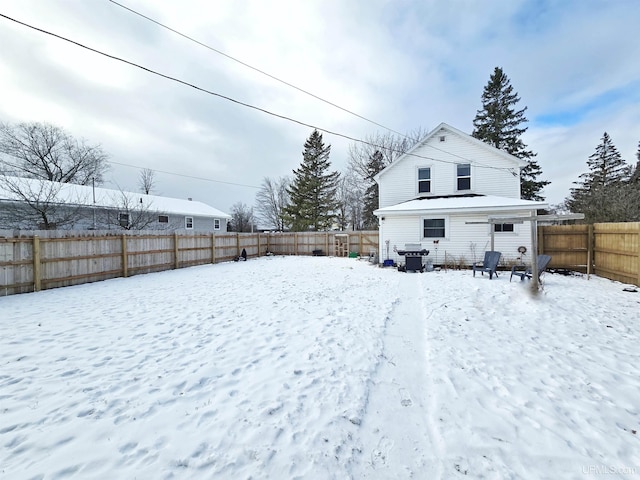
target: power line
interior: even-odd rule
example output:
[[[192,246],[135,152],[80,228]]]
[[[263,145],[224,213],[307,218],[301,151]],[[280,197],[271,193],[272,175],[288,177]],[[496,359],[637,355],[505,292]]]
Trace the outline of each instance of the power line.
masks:
[[[236,58],[187,35],[152,18],[141,13],[114,0],[107,0],[110,2],[157,25],[170,31],[184,38],[227,58],[257,72],[283,84],[323,102],[361,119],[380,127],[402,136],[407,136],[403,134],[354,112],[290,83],[251,65]]]
[[[138,68],[147,72],[189,87],[208,94],[257,111],[310,128],[332,135],[356,142],[368,145],[377,148],[389,150],[397,153],[438,162],[450,164],[455,164],[459,162],[445,160],[416,154],[386,147],[330,130],[309,124],[284,115],[278,114],[270,111],[232,98],[206,89],[174,77],[162,73],[122,58],[101,51],[65,37],[31,25],[0,13],[0,16],[13,22],[80,47],[106,57],[129,65]],[[482,164],[452,153],[433,147],[445,153],[462,159],[479,167],[511,172],[514,173],[512,169]]]
[[[205,181],[219,183],[236,186],[246,187],[258,189],[262,187],[252,185],[230,182],[212,179],[183,174],[178,173],[159,170],[155,169],[150,169],[155,172],[187,178],[195,179]],[[135,168],[141,169],[145,168],[139,166],[118,162],[110,160],[107,160],[109,163],[117,165]]]

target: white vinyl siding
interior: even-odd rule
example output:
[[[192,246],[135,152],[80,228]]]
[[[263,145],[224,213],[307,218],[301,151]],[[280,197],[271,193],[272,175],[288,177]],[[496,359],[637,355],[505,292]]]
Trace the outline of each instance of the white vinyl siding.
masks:
[[[459,192],[457,188],[457,165],[468,159],[471,166],[471,185],[473,193],[511,198],[520,198],[520,184],[519,169],[515,163],[498,154],[456,134],[445,131],[446,143],[440,143],[438,133],[430,137],[427,143],[417,148],[413,153],[432,159],[427,166],[424,158],[408,156],[396,160],[397,163],[387,170],[382,172],[379,178],[379,195],[381,208],[407,201],[417,197],[417,170],[426,166],[430,168],[431,188],[430,195],[436,196],[470,192],[468,191]],[[483,165],[493,167],[487,169]]]

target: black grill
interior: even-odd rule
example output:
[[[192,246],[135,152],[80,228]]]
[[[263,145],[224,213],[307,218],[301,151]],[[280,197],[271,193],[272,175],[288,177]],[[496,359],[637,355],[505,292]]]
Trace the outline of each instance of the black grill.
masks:
[[[423,257],[429,256],[429,250],[422,249],[420,244],[414,245],[406,244],[404,250],[397,250],[398,255],[405,257],[405,265],[398,268],[401,271],[417,271],[424,272]]]

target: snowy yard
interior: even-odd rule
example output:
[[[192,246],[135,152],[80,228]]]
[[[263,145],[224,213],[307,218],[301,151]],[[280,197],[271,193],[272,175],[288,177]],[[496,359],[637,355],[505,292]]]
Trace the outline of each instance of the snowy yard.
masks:
[[[551,479],[640,478],[640,293],[622,292],[625,285],[598,278],[546,275],[543,294],[533,299],[524,284],[505,273],[493,280],[464,271],[408,274],[376,267],[355,259],[304,257],[269,257],[237,263],[210,265],[22,295],[0,298],[0,479],[162,479],[261,478],[358,479],[547,478]]]

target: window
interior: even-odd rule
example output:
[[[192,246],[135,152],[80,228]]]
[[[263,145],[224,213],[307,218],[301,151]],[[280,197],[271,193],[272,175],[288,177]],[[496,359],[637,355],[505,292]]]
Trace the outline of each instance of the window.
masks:
[[[471,190],[471,164],[457,164],[457,191],[464,190]]]
[[[494,232],[514,232],[514,224],[512,223],[501,223],[497,224],[494,224]]]
[[[431,193],[431,183],[430,168],[418,168],[418,193]]]
[[[185,228],[188,229],[193,229],[193,217],[185,217]]]
[[[129,227],[130,217],[128,213],[119,213],[118,216],[118,222],[121,227],[127,228]]]
[[[445,142],[446,140],[446,136],[442,135],[444,136],[440,136],[439,139],[440,142]]]
[[[214,219],[214,230],[220,230],[220,219]]]
[[[169,218],[168,215],[159,215],[158,218],[158,222],[161,223],[167,223],[169,222]]]
[[[437,219],[423,219],[423,238],[445,238],[445,218],[441,218]]]

